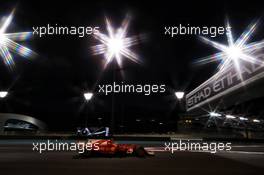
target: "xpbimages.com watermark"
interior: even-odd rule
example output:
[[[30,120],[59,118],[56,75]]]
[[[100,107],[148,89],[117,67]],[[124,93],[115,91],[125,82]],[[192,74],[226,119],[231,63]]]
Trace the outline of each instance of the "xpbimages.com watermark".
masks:
[[[232,145],[230,142],[226,143],[220,142],[195,142],[188,140],[180,140],[176,142],[166,142],[164,143],[164,147],[165,151],[168,151],[172,153],[172,154],[177,151],[183,151],[206,152],[215,153],[219,151],[229,151],[232,149]]]
[[[56,140],[46,140],[48,141],[34,142],[32,144],[32,150],[41,154],[42,153],[47,152],[58,151],[72,151],[80,153],[84,153],[85,151],[98,150],[99,150],[99,143],[83,142],[64,142]]]
[[[179,35],[194,35],[205,36],[209,36],[213,38],[218,36],[219,35],[223,35],[229,32],[231,32],[231,27],[215,26],[193,26],[189,24],[178,24],[180,25],[172,26],[165,26],[164,29],[164,34],[169,36],[172,38]]]
[[[155,84],[143,84],[145,85],[139,84],[126,84],[123,82],[119,83],[113,82],[113,84],[104,84],[98,85],[98,93],[101,93],[107,95],[111,93],[134,93],[143,94],[146,96],[150,95],[153,93],[165,93],[166,91],[166,85],[164,84],[159,84],[161,85]]]
[[[45,36],[52,35],[74,35],[81,38],[86,36],[87,35],[91,35],[99,32],[99,27],[97,26],[63,26],[56,24],[48,24],[44,26],[34,26],[32,27],[33,31],[33,35],[39,36],[40,38]]]

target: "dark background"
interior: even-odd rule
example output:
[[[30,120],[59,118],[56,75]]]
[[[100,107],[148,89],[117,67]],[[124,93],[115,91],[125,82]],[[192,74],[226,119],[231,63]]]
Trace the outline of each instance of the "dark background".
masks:
[[[186,1],[182,2],[176,1],[112,1],[107,0],[87,1],[77,0],[73,1],[9,1],[0,3],[0,16],[8,15],[15,6],[17,8],[13,22],[8,29],[8,32],[31,31],[33,26],[45,26],[49,23],[68,26],[100,26],[101,30],[105,28],[104,16],[108,16],[115,26],[119,25],[129,11],[133,19],[127,35],[145,34],[146,39],[132,49],[139,55],[144,64],[138,65],[125,59],[125,76],[122,80],[117,70],[116,81],[123,81],[130,84],[166,84],[167,92],[163,94],[146,96],[142,94],[115,94],[115,112],[117,125],[124,125],[132,127],[136,119],[145,121],[154,119],[161,122],[171,120],[176,120],[179,112],[179,107],[173,93],[177,90],[188,92],[209,78],[216,71],[217,63],[199,66],[194,63],[197,59],[214,53],[217,51],[198,40],[198,37],[193,35],[177,36],[173,38],[164,35],[164,26],[177,26],[181,24],[189,24],[193,26],[223,26],[227,15],[230,20],[234,35],[238,37],[243,31],[254,19],[262,17],[264,8],[261,2],[247,1],[243,2],[239,1]],[[28,61],[14,54],[16,65],[15,71],[10,72],[4,64],[0,61],[0,89],[9,89],[11,95],[5,100],[0,102],[1,112],[11,112],[29,115],[47,122],[51,130],[73,130],[79,125],[83,125],[85,116],[89,116],[89,123],[96,123],[98,117],[102,118],[101,122],[105,125],[109,124],[112,109],[111,105],[112,95],[105,96],[97,94],[90,104],[84,104],[83,92],[91,90],[98,79],[102,70],[103,60],[103,55],[93,56],[90,47],[99,43],[90,37],[80,38],[76,36],[47,36],[42,38],[36,37],[31,41],[23,43],[40,55],[33,61]],[[113,70],[111,66],[102,74],[99,84],[113,83]],[[263,39],[263,25],[260,25],[253,40]],[[222,43],[226,41],[225,36],[220,36],[214,39]]]

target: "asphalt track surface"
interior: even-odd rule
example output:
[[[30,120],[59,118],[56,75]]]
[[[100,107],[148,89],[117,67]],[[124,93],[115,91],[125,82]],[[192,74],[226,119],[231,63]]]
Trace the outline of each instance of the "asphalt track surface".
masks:
[[[193,175],[206,174],[223,175],[230,174],[234,175],[247,174],[254,175],[263,174],[264,170],[264,145],[260,144],[253,144],[249,145],[241,144],[237,144],[233,146],[232,151],[213,154],[205,152],[176,152],[172,154],[169,152],[162,151],[162,147],[157,147],[157,144],[151,144],[145,143],[151,149],[156,150],[154,157],[141,158],[133,157],[125,157],[121,158],[117,157],[108,158],[104,157],[97,158],[97,157],[82,159],[74,159],[75,152],[47,152],[40,154],[37,152],[32,151],[32,145],[18,142],[12,143],[0,141],[0,174],[7,175],[19,174],[20,175],[36,175],[41,174],[62,175],[74,175],[78,174],[87,175],[95,174],[118,175],[129,174],[134,175],[149,174],[154,175],[158,174],[165,175],[186,175],[188,174]]]

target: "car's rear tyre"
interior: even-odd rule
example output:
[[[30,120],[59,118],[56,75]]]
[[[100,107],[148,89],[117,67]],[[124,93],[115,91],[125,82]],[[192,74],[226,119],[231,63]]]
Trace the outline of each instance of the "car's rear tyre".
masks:
[[[135,156],[140,157],[146,157],[146,152],[144,148],[143,147],[139,147],[135,149]]]

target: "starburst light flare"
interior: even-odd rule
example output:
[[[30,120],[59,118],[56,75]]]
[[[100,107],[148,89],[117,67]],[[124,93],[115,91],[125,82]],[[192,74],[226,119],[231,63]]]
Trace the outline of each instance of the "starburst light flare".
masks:
[[[132,46],[138,44],[138,37],[136,36],[127,37],[127,34],[130,21],[130,17],[128,14],[125,19],[124,19],[120,28],[116,29],[113,27],[109,19],[107,18],[105,19],[108,35],[98,32],[94,34],[95,38],[101,42],[102,43],[92,47],[93,52],[95,55],[104,54],[106,62],[104,68],[114,59],[116,60],[119,67],[122,67],[122,62],[123,58],[126,58],[130,60],[139,64],[141,63],[141,62],[138,55],[133,52],[130,48]]]
[[[217,49],[221,51],[221,52],[215,54],[210,56],[199,59],[198,63],[204,64],[216,61],[221,61],[220,65],[218,66],[219,70],[218,73],[224,72],[225,71],[232,66],[234,67],[236,71],[240,76],[242,79],[241,70],[241,66],[243,62],[247,62],[253,64],[257,64],[259,65],[263,64],[263,61],[258,59],[256,54],[254,54],[254,52],[258,51],[264,47],[264,40],[257,42],[255,42],[248,44],[248,42],[252,36],[252,35],[256,29],[258,22],[253,23],[248,26],[248,27],[241,35],[236,41],[234,41],[230,25],[227,19],[226,24],[226,28],[229,28],[229,31],[226,32],[227,40],[227,45],[216,42],[204,37],[200,37],[202,41]]]
[[[35,53],[31,50],[28,48],[21,45],[14,41],[24,41],[28,39],[32,36],[32,32],[26,32],[10,33],[6,33],[7,28],[8,28],[11,23],[14,16],[15,8],[8,17],[2,19],[1,23],[0,24],[0,55],[2,58],[5,64],[7,65],[9,69],[13,70],[15,66],[15,63],[12,55],[11,52],[15,53],[25,58],[29,58],[34,56],[37,53]]]

